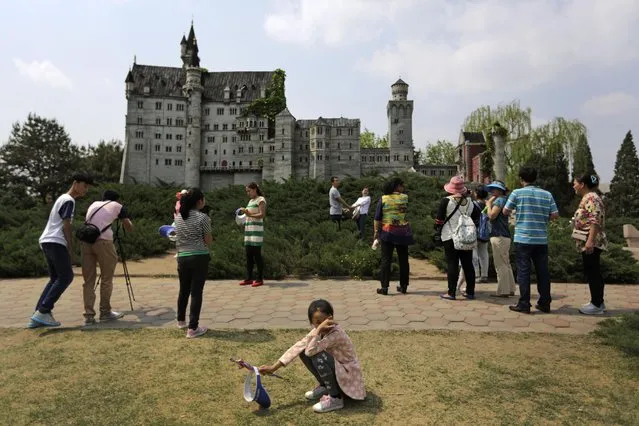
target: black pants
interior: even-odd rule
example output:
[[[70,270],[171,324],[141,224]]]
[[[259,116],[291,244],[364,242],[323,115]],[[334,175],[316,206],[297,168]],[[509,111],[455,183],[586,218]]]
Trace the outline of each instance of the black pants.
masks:
[[[548,262],[548,246],[544,245],[515,243],[515,247],[517,271],[517,281],[520,291],[520,297],[518,305],[524,307],[531,307],[530,303],[531,293],[530,289],[531,285],[531,264],[534,265],[537,277],[537,287],[539,295],[538,304],[540,306],[549,308],[552,300],[551,293],[551,283]]]
[[[263,281],[263,274],[264,264],[263,259],[261,253],[261,246],[245,246],[246,256],[247,259],[246,280],[249,281],[253,280],[253,269],[256,264],[257,266],[257,281]]]
[[[408,249],[408,245],[401,245],[390,243],[391,242],[380,241],[381,245],[381,263],[380,280],[382,288],[388,288],[390,280],[392,258],[394,249],[396,249],[399,263],[400,275],[400,286],[406,288],[409,284],[409,272]]]
[[[582,251],[582,256],[584,267],[584,271],[589,285],[591,296],[591,303],[597,307],[601,307],[601,305],[604,301],[604,286],[605,286],[601,272],[600,260],[601,250],[596,247],[590,255]]]
[[[331,221],[332,221],[338,225],[338,230],[341,230],[341,226],[342,216],[341,214],[332,214],[330,215]]]
[[[324,386],[329,392],[330,396],[336,398],[341,397],[342,392],[337,381],[335,370],[335,362],[333,357],[326,352],[322,352],[310,357],[309,357],[302,351],[300,358],[309,371],[313,374],[318,381],[320,385]]]
[[[466,281],[466,293],[469,295],[474,295],[475,289],[475,272],[473,264],[473,259],[472,250],[455,250],[453,239],[442,242],[443,243],[447,264],[448,294],[452,296],[456,296],[456,291],[459,274],[459,263],[461,262],[462,267]]]
[[[356,223],[359,233],[359,239],[362,240],[364,239],[364,235],[366,222],[368,217],[368,214],[360,214],[356,221]]]
[[[203,290],[208,270],[208,264],[211,257],[207,254],[201,255],[178,257],[178,271],[180,288],[179,289],[177,316],[177,321],[185,321],[186,309],[190,295],[191,300],[190,309],[190,318],[188,328],[194,330],[198,328],[202,301]]]
[[[41,247],[46,259],[50,278],[42,292],[35,309],[42,313],[50,313],[54,307],[55,304],[73,280],[74,276],[70,254],[66,246],[55,243],[43,243]]]

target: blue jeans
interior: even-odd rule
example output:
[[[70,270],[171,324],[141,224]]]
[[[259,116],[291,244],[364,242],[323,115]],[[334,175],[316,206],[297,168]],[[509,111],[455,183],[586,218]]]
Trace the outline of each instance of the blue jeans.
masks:
[[[54,307],[55,304],[72,281],[74,276],[72,268],[71,257],[67,247],[61,244],[53,243],[43,243],[41,247],[47,262],[50,279],[46,285],[35,308],[42,313],[50,313]]]
[[[524,307],[530,307],[531,263],[534,265],[537,277],[539,298],[538,305],[549,308],[552,301],[550,293],[551,289],[550,276],[548,266],[548,245],[542,245],[515,243],[517,274],[517,279],[520,290],[520,297],[518,305]]]
[[[364,239],[364,235],[365,227],[368,216],[368,214],[360,214],[356,222],[357,226],[358,229],[360,234],[359,239],[362,240]]]

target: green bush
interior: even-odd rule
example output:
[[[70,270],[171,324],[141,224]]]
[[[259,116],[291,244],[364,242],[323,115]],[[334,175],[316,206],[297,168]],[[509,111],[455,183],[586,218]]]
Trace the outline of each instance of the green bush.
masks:
[[[364,278],[378,277],[381,252],[371,250],[373,227],[372,220],[385,178],[373,175],[355,179],[344,179],[340,191],[346,202],[354,202],[364,186],[368,186],[373,200],[364,241],[359,242],[355,223],[345,217],[340,233],[329,219],[328,210],[329,183],[306,179],[291,179],[282,183],[264,182],[262,186],[267,200],[267,217],[265,221],[265,245],[263,249],[266,277],[273,280],[287,276],[318,277],[345,276]],[[134,232],[122,236],[123,248],[128,259],[137,259],[165,253],[173,244],[158,236],[158,227],[172,222],[176,188],[165,188],[142,185],[121,185],[113,184],[94,189],[76,204],[75,227],[82,223],[88,207],[104,189],[113,189],[119,192],[130,213],[135,226]],[[3,208],[0,212],[0,278],[46,275],[46,264],[38,246],[38,239],[47,219],[50,207],[31,203],[15,209]],[[209,271],[210,279],[236,279],[244,276],[245,260],[242,228],[234,223],[234,210],[247,204],[246,193],[241,185],[211,191],[206,196],[212,220],[214,240]],[[442,249],[432,244],[434,215],[443,195],[441,181],[415,173],[402,174],[409,197],[409,219],[417,242],[408,251],[413,258],[427,259],[444,271],[446,267]],[[553,281],[583,281],[581,258],[574,248],[567,220],[563,219],[550,227],[550,268]],[[620,221],[608,220],[608,232],[614,244],[602,258],[604,275],[607,282],[636,283],[639,279],[639,265],[618,243],[622,241]],[[392,270],[395,278],[399,268],[394,264]],[[79,256],[79,244],[75,243],[74,250]],[[633,221],[618,219],[625,223]]]

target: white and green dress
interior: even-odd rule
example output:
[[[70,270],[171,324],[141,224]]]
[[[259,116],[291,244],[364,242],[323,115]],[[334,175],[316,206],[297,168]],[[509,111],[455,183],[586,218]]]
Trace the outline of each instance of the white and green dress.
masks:
[[[249,214],[246,218],[244,236],[244,246],[262,247],[264,239],[264,222],[263,218],[254,218],[249,215],[254,215],[259,213],[259,204],[266,201],[264,197],[260,196],[250,200],[246,208]]]

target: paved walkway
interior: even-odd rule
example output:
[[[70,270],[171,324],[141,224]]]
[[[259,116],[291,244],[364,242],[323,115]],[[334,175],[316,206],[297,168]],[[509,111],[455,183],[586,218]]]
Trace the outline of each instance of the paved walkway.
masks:
[[[606,285],[606,304],[610,312],[605,317],[589,317],[578,314],[577,308],[589,299],[588,287],[583,284],[554,284],[552,290],[554,300],[551,314],[535,313],[528,315],[512,312],[506,307],[517,299],[489,298],[497,284],[479,284],[477,288],[477,300],[444,301],[439,298],[446,285],[443,279],[423,279],[412,277],[408,295],[378,296],[375,292],[379,282],[347,280],[298,280],[272,281],[259,288],[241,287],[234,281],[209,281],[205,287],[201,323],[214,328],[309,328],[306,309],[314,298],[326,298],[335,306],[335,319],[349,330],[407,329],[417,330],[430,329],[568,333],[577,334],[591,332],[600,319],[621,313],[639,309],[639,286],[617,285]],[[135,295],[134,310],[130,311],[124,279],[118,276],[115,281],[113,308],[127,313],[123,319],[113,323],[99,324],[94,327],[175,327],[175,307],[178,287],[176,278],[133,277],[132,281]],[[40,279],[0,280],[0,327],[24,327],[46,280]],[[68,327],[82,326],[81,274],[76,278],[54,309],[55,318]]]

